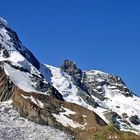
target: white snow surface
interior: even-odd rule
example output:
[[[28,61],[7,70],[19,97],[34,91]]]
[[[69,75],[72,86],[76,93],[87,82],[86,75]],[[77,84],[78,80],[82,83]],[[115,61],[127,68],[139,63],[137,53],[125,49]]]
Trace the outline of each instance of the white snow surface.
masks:
[[[79,96],[77,96],[77,91],[78,93],[76,86],[72,83],[69,75],[68,75],[64,72],[59,69],[61,68],[57,68],[52,66],[46,65],[51,71],[52,74],[51,81],[50,81],[55,88],[62,94],[64,99],[69,102],[80,102],[81,100]]]
[[[0,103],[0,140],[70,140],[71,138],[63,132],[55,129],[48,126],[44,126],[36,124],[27,120],[27,119],[22,118],[17,111],[15,111],[11,105],[11,101],[6,102]]]
[[[8,23],[4,18],[0,17],[0,23],[4,24],[6,27],[8,24]]]
[[[9,76],[11,81],[18,87],[23,90],[27,92],[39,92],[34,89],[36,88],[33,88],[34,83],[32,82],[30,78],[31,74],[30,73],[21,71],[12,67],[8,64],[5,63],[4,66],[5,73]]]
[[[68,127],[69,126],[73,128],[83,128],[84,130],[84,126],[76,122],[69,118],[68,119],[69,115],[77,114],[76,113],[66,108],[64,108],[62,109],[66,112],[62,112],[59,114],[52,114],[56,119],[56,120],[62,124],[63,126]]]
[[[122,114],[125,113],[129,116],[128,117],[126,120],[130,123],[132,127],[130,127],[130,131],[132,131],[136,133],[136,134],[140,134],[140,125],[136,125],[132,124],[129,120],[129,117],[137,115],[139,118],[140,116],[140,98],[134,95],[133,94],[133,98],[131,97],[126,97],[120,93],[118,92],[114,92],[109,89],[110,88],[105,87],[105,91],[106,95],[105,96],[109,99],[105,101],[104,102],[104,108],[108,108],[108,109],[113,111],[117,113],[119,116],[123,117]],[[123,128],[122,126],[122,130],[126,130]]]
[[[22,95],[23,98],[28,99],[29,99],[35,104],[41,108],[44,108],[44,102],[43,104],[40,100],[36,99],[32,96],[26,96]]]

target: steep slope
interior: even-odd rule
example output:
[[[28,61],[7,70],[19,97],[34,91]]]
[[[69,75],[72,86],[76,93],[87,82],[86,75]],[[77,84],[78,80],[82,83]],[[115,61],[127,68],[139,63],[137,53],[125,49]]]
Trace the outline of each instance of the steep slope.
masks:
[[[60,67],[62,68],[56,68],[51,66],[47,66],[51,71],[52,74],[51,83],[63,96],[64,99],[68,102],[72,102],[84,107],[85,107],[95,112],[108,124],[113,124],[119,129],[123,131],[129,131],[133,132],[137,134],[140,134],[140,118],[139,120],[140,112],[140,98],[136,96],[129,90],[121,79],[120,77],[109,74],[99,71],[95,70],[82,72],[73,62],[67,60],[63,62],[65,63]],[[84,93],[84,95],[89,98],[82,98]]]
[[[96,101],[104,110],[106,118],[110,118],[110,112],[112,117],[111,119],[111,123],[112,121],[118,128],[122,130],[134,132],[138,134],[140,134],[140,118],[139,120],[140,112],[140,98],[136,96],[129,90],[121,79],[120,77],[108,74],[98,71],[87,71],[84,76],[83,81],[87,88],[90,92],[92,96]],[[116,113],[114,114],[116,115],[112,115],[112,112]],[[109,111],[105,112],[106,108]]]
[[[21,65],[24,63],[24,67],[30,68],[29,63],[24,59],[27,59],[32,65],[38,69],[40,68],[40,64],[39,62],[29,50],[23,46],[16,33],[17,32],[15,32],[8,27],[8,25],[7,21],[3,19],[0,16],[0,42],[1,46],[0,44],[1,54],[1,59],[2,61],[7,60],[12,61],[10,62],[17,65],[17,62],[20,66]]]
[[[47,68],[50,69],[50,70],[52,74],[50,80],[51,78],[50,82],[63,96],[63,97],[66,101],[76,103],[80,105],[85,107],[89,106],[90,109],[90,107],[95,108],[97,106],[98,106],[96,102],[91,98],[89,94],[82,89],[77,86],[74,82],[71,76],[66,73],[60,69],[52,66],[47,65]]]
[[[21,89],[27,92],[35,92],[47,94],[51,94],[51,96],[55,96],[55,97],[60,99],[63,100],[63,99],[60,93],[56,90],[47,82],[46,77],[44,77],[43,73],[40,72],[40,69],[45,68],[42,70],[47,71],[47,69],[41,64],[39,62],[34,56],[28,49],[24,47],[18,38],[17,34],[13,31],[7,26],[6,21],[1,18],[0,21],[0,61],[3,68],[4,66],[4,70],[11,81],[17,86]],[[47,93],[48,89],[51,91],[53,91]]]
[[[22,117],[20,117],[20,114],[12,108],[11,101],[9,101],[7,102],[0,103],[0,133],[0,139],[3,140],[38,140],[38,139],[45,140],[45,139],[52,140],[70,140],[71,138],[67,135],[61,131],[55,129],[51,127],[46,126],[42,126],[34,123]]]

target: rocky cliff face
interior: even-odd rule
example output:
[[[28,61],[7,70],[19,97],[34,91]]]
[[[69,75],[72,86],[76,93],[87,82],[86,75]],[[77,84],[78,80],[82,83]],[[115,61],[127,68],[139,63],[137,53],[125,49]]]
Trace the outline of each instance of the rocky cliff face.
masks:
[[[12,82],[11,81],[6,75],[4,71],[3,65],[4,64],[0,63],[0,101],[3,102],[1,101],[6,101],[10,99],[15,88]]]
[[[86,87],[89,92],[98,98],[100,98],[102,101],[104,98],[105,93],[105,89],[104,87],[106,86],[115,91],[116,90],[117,90],[122,94],[127,97],[133,97],[133,93],[127,88],[125,84],[120,77],[111,75],[112,74],[108,74],[98,71],[87,71],[86,73],[85,71],[82,82]]]
[[[81,85],[82,75],[82,70],[77,67],[75,63],[69,60],[65,60],[63,64],[62,64],[60,68],[65,72],[70,75],[71,75],[73,79],[78,86],[83,86]]]
[[[75,104],[63,102],[47,95],[41,95],[34,93],[26,93],[22,91],[18,90],[16,90],[13,96],[13,105],[19,113],[20,111],[21,116],[22,116],[36,123],[38,123],[44,125],[48,125],[52,127],[56,128],[69,134],[73,136],[77,139],[81,138],[80,133],[84,133],[92,128],[93,130],[97,131],[101,129],[101,126],[105,126],[106,124],[101,118],[91,111],[90,111]]]
[[[90,105],[94,108],[96,108],[98,105],[95,101],[91,96],[86,87],[82,82],[82,78],[84,74],[83,73],[81,69],[77,67],[75,63],[69,60],[65,60],[63,64],[60,67],[61,70],[71,76],[71,80],[76,87],[77,89],[77,93],[79,97],[81,97],[82,100],[86,103]]]

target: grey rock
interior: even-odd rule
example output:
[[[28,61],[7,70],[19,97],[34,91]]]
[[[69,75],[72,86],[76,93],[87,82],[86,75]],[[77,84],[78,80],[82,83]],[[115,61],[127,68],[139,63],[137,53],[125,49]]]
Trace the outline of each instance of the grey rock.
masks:
[[[132,116],[129,118],[130,122],[134,124],[135,125],[140,125],[140,120],[138,116],[136,115],[134,116]]]

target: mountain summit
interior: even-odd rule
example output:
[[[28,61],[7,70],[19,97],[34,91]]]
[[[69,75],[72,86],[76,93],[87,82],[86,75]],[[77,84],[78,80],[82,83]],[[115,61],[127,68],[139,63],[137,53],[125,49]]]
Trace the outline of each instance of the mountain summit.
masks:
[[[106,139],[104,140],[114,139],[123,140],[128,139],[140,139],[140,98],[138,97],[130,90],[128,88],[120,77],[105,73],[97,70],[83,71],[73,62],[69,60],[65,60],[63,64],[58,68],[40,63],[30,50],[23,46],[16,33],[8,27],[7,21],[0,17],[0,102],[0,113],[1,111],[0,121],[5,122],[6,127],[3,130],[0,124],[0,129],[3,133],[0,134],[0,138],[12,140],[17,134],[17,139],[25,139],[29,140],[38,139],[55,139],[47,131],[51,133],[56,133],[56,139],[70,139],[86,140]],[[24,128],[28,125],[32,129],[36,128],[36,131],[30,131]],[[16,124],[15,127],[9,127],[9,124]],[[9,122],[5,120],[3,114],[9,119]],[[22,132],[31,133],[27,135]],[[21,132],[17,131],[18,126]],[[25,127],[19,127],[21,124]],[[9,132],[6,128],[7,126],[10,131]],[[15,118],[19,118],[16,121]]]

